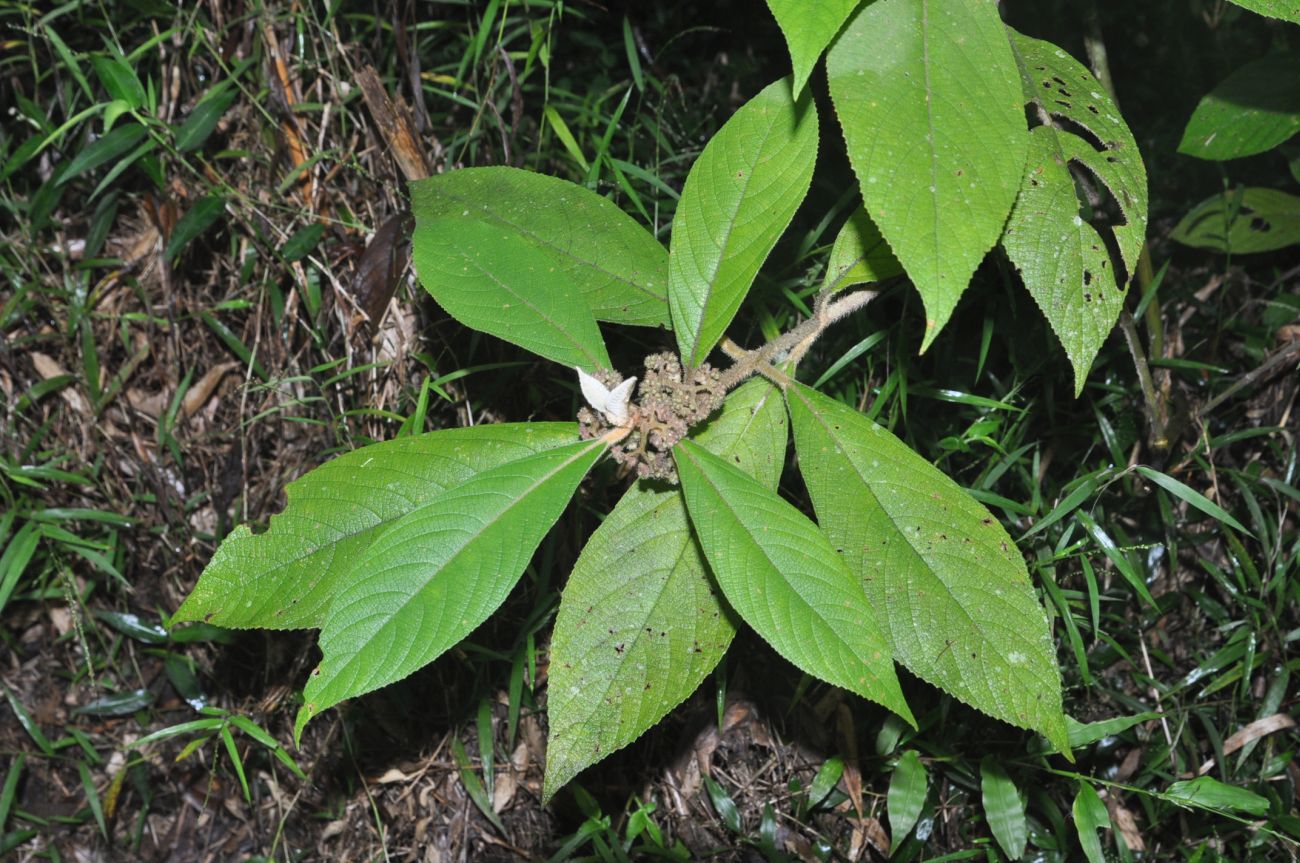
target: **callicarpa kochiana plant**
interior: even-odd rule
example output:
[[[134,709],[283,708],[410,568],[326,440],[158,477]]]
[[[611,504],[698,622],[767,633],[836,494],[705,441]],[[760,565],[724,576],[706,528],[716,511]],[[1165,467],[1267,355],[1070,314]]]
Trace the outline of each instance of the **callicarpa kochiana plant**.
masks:
[[[913,724],[894,663],[992,717],[1039,733],[1068,758],[1069,744],[1051,628],[1019,551],[998,521],[959,486],[863,414],[797,381],[799,362],[825,330],[868,305],[882,279],[908,278],[926,305],[924,347],[937,338],[983,257],[1007,255],[1073,363],[1077,390],[1117,315],[1145,236],[1147,179],[1135,141],[1101,84],[1067,52],[1009,29],[985,0],[887,0],[809,4],[769,0],[791,49],[795,73],[752,95],[705,146],[682,188],[667,247],[611,200],[564,180],[506,167],[456,170],[412,184],[413,262],[421,284],[461,324],[514,343],[564,367],[589,402],[572,422],[522,422],[443,430],[370,446],[337,458],[287,486],[288,507],[260,534],[241,526],[225,540],[176,618],[236,627],[317,628],[323,658],[306,683],[295,734],[322,710],[410,675],[467,636],[500,606],[587,473],[604,457],[623,464],[629,486],[580,554],[564,590],[549,652],[547,798],[582,769],[632,741],[687,697],[718,663],[742,621],[806,673],[874,701]],[[864,199],[836,238],[807,320],[759,347],[743,348],[726,334],[761,268],[809,189],[819,148],[818,111],[807,78],[825,53],[830,100]],[[613,369],[599,323],[669,329],[676,348],[646,356],[640,368]],[[1082,211],[1076,173],[1110,192],[1121,216],[1107,241]],[[805,512],[776,493],[791,437],[813,512]]]

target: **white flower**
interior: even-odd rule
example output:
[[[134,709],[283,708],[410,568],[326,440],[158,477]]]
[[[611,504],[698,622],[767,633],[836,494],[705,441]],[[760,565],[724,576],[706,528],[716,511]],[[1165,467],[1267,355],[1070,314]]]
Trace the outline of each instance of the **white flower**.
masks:
[[[592,408],[602,414],[615,427],[624,426],[629,420],[629,400],[637,378],[633,377],[623,381],[612,389],[607,388],[601,381],[577,367],[581,390],[585,398]]]

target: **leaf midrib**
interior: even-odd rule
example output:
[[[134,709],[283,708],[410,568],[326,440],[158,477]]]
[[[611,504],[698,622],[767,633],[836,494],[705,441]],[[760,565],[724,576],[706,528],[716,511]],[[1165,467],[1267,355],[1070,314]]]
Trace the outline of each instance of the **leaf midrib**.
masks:
[[[370,642],[397,617],[405,612],[438,575],[446,571],[464,554],[465,550],[482,537],[484,533],[494,527],[511,512],[525,501],[542,486],[575,462],[589,454],[592,449],[604,445],[598,438],[590,442],[589,446],[583,448],[532,483],[504,507],[489,521],[482,522],[478,529],[468,533],[453,554],[421,581],[417,588],[389,613],[385,615],[383,622],[366,637],[366,644]],[[353,665],[362,652],[358,649],[349,660],[334,673],[334,678]],[[323,629],[320,639],[322,651],[328,648]],[[372,573],[370,580],[377,579],[389,570]]]

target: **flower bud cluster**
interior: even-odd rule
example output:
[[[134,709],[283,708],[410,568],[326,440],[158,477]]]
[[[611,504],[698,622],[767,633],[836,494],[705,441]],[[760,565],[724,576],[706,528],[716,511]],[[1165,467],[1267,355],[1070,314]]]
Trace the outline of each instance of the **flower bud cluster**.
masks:
[[[719,372],[706,363],[686,374],[675,354],[666,352],[647,356],[644,373],[638,385],[638,398],[631,410],[631,432],[612,448],[615,460],[636,470],[638,478],[660,479],[675,483],[677,476],[671,453],[672,447],[687,434],[690,428],[708,418],[722,403],[726,392]],[[577,412],[582,436],[587,439],[604,434],[611,427],[602,415],[586,407]],[[604,373],[600,381],[611,388],[622,380],[616,373]]]

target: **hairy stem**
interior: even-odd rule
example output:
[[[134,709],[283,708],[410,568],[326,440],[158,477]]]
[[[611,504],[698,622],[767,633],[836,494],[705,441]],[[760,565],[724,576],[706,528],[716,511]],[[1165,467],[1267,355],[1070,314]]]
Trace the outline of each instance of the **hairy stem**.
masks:
[[[820,295],[815,303],[813,316],[766,344],[752,350],[743,350],[728,338],[723,341],[721,348],[733,361],[733,365],[722,374],[722,383],[726,390],[732,389],[755,374],[760,374],[784,388],[791,383],[790,378],[774,365],[787,360],[798,361],[829,326],[869,303],[878,293],[874,291],[864,290],[851,293],[833,301]]]

